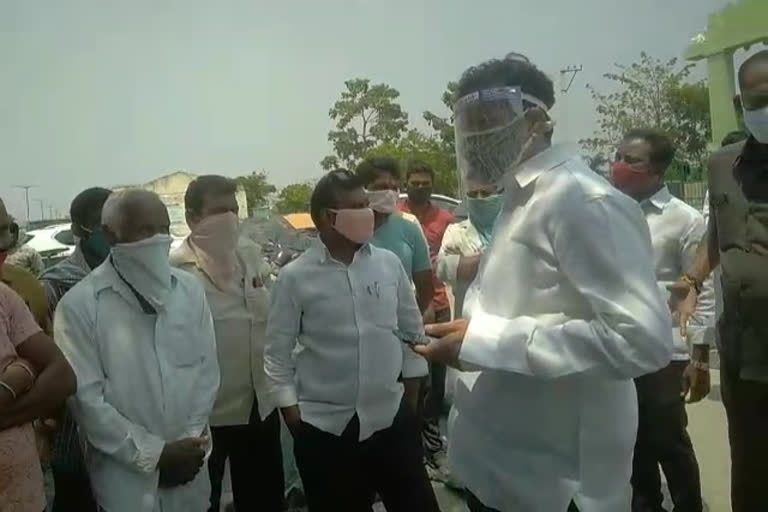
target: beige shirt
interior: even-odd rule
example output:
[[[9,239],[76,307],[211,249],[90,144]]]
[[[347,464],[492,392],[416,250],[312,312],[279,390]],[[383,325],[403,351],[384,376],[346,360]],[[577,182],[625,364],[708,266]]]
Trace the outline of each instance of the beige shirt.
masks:
[[[266,325],[269,309],[269,293],[264,283],[268,281],[270,268],[264,259],[259,245],[245,238],[240,238],[237,250],[239,265],[237,277],[238,286],[226,291],[219,289],[199,266],[194,252],[187,241],[170,254],[171,264],[196,276],[204,286],[213,318],[221,377],[221,384],[210,422],[212,426],[240,425],[248,424],[255,397],[257,399],[259,412],[262,419],[269,415],[274,409],[264,392],[263,356]]]

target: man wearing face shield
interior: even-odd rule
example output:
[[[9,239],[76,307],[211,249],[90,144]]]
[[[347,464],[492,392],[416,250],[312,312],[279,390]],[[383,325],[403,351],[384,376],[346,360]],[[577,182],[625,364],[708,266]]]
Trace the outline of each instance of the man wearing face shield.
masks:
[[[547,112],[554,102],[553,82],[525,58],[489,61],[466,71],[460,80],[454,114],[458,163],[462,180],[504,187],[505,204],[464,304],[464,319],[428,327],[426,332],[440,339],[414,349],[429,359],[481,374],[458,381],[454,408],[450,420],[450,462],[455,475],[467,486],[471,511],[612,512],[630,509],[632,456],[637,426],[637,406],[633,378],[667,366],[672,353],[671,319],[656,284],[648,227],[638,205],[588,168],[578,156],[550,143],[552,128]]]
[[[282,268],[274,285],[264,355],[268,389],[294,438],[294,452],[310,512],[370,511],[374,495],[378,492],[388,512],[437,512],[439,508],[422,461],[422,450],[416,414],[404,399],[404,386],[400,381],[422,378],[427,372],[427,363],[404,344],[396,332],[423,335],[422,319],[406,271],[394,253],[369,244],[374,232],[374,216],[360,179],[349,171],[336,169],[319,180],[311,197],[311,215],[320,235],[316,243],[290,264]]]
[[[213,449],[208,464],[212,488],[209,511],[219,512],[225,464],[229,459],[235,510],[260,510],[264,512],[283,512],[284,488],[280,439],[280,420],[276,409],[265,396],[263,358],[266,324],[269,308],[269,295],[264,283],[270,272],[270,266],[264,261],[260,246],[240,235],[236,182],[224,176],[209,175],[196,178],[189,186],[185,194],[186,219],[191,232],[182,245],[171,253],[171,264],[194,275],[204,286],[213,317],[221,376],[221,384],[211,418]]]
[[[130,190],[112,194],[103,206],[102,229],[112,249],[108,258],[60,299],[54,319],[54,337],[77,374],[79,390],[69,404],[86,446],[85,460],[97,506],[109,512],[201,512],[207,509],[211,485],[204,463],[210,444],[208,423],[220,382],[213,323],[203,287],[189,273],[171,268],[168,257],[171,242],[167,210],[156,194],[142,190]]]

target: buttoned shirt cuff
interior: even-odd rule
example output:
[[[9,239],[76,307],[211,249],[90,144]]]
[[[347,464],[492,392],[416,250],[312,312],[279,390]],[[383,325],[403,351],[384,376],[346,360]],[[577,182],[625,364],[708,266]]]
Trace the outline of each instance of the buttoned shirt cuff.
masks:
[[[414,354],[415,357],[405,357],[403,362],[402,371],[402,377],[405,379],[416,378],[420,378],[428,375],[428,362],[422,357]]]
[[[459,358],[463,371],[471,371],[485,368],[492,369],[498,369],[531,375],[527,360],[527,346],[536,324],[534,319],[527,317],[520,317],[513,320],[478,311],[473,313],[460,351]]]
[[[145,435],[141,441],[141,445],[137,446],[138,450],[136,461],[136,465],[143,473],[152,473],[157,470],[160,459],[166,443],[163,439],[153,435]]]
[[[298,404],[298,399],[295,386],[286,386],[274,389],[269,392],[269,397],[271,401],[276,407],[281,408],[290,407]]]
[[[445,254],[438,259],[438,277],[442,280],[449,283],[456,283],[458,279],[457,273],[461,256],[454,254]]]

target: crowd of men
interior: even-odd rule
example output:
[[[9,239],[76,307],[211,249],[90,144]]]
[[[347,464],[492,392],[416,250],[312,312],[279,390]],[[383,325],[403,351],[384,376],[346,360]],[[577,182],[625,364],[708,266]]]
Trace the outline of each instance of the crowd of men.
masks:
[[[42,467],[51,468],[55,485],[54,512],[199,512],[220,510],[225,465],[229,460],[235,511],[281,512],[285,506],[281,418],[293,439],[293,452],[310,512],[362,512],[379,499],[389,512],[439,511],[430,479],[461,488],[471,511],[663,512],[660,469],[664,472],[676,512],[703,511],[698,463],[688,434],[685,404],[708,396],[710,339],[716,309],[711,271],[720,266],[722,291],[717,341],[732,460],[732,503],[734,512],[761,511],[763,481],[768,472],[768,329],[763,318],[768,304],[768,50],[751,56],[738,70],[746,140],[724,146],[709,161],[709,219],[671,194],[663,179],[676,154],[671,138],[651,128],[632,129],[617,145],[609,182],[587,167],[578,155],[551,143],[554,127],[548,113],[555,101],[552,81],[525,57],[515,54],[470,68],[459,79],[454,113],[458,167],[469,218],[459,222],[431,201],[435,173],[422,163],[383,158],[366,160],[353,172],[341,169],[325,174],[314,187],[309,210],[319,236],[312,246],[272,278],[259,246],[240,234],[235,182],[222,176],[201,176],[191,183],[184,198],[190,236],[172,252],[167,208],[152,191],[90,188],[73,199],[70,213],[77,244],[72,256],[36,276],[7,261],[0,286],[0,511],[40,512],[46,509]],[[11,220],[0,201],[0,263],[17,250]],[[456,370],[447,449],[440,422],[446,389],[446,368]],[[453,315],[444,282],[454,293]]]

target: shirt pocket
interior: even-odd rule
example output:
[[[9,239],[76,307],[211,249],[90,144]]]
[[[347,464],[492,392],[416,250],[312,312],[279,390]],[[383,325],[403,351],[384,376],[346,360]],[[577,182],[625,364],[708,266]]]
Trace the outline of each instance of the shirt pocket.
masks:
[[[179,321],[165,322],[158,326],[158,331],[155,339],[164,341],[164,350],[169,363],[175,367],[180,368],[191,368],[201,365],[203,358],[203,352],[198,328],[193,326],[188,323],[183,323]],[[193,318],[192,322],[197,322]],[[213,344],[213,339],[209,341]]]
[[[397,283],[391,282],[372,282],[362,286],[360,293],[364,307],[363,313],[375,326],[395,330],[397,325],[397,312],[398,308]]]

